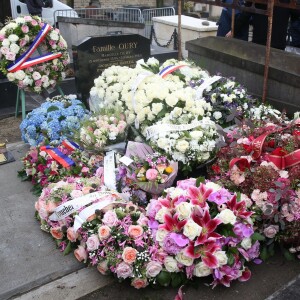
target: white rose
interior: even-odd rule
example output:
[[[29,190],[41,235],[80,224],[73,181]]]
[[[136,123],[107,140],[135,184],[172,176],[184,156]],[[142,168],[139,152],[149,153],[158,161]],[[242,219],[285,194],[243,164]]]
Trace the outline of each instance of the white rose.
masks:
[[[171,273],[178,272],[179,270],[177,263],[177,262],[172,256],[168,256],[164,259],[164,263],[166,270],[167,268],[167,271]]]
[[[190,218],[192,210],[192,204],[188,202],[181,202],[175,209],[178,215],[178,218],[181,220]]]
[[[229,224],[229,223],[233,225],[236,221],[236,217],[233,212],[229,209],[225,209],[221,211],[217,216],[217,218],[221,220],[223,224]]]
[[[53,31],[50,33],[50,38],[55,41],[58,41],[59,40],[59,36],[58,36],[57,32]]]
[[[10,42],[16,42],[20,39],[19,38],[17,35],[13,34],[11,34],[8,38]]]
[[[210,189],[214,189],[212,190],[215,192],[221,189],[222,187],[219,185],[213,182],[209,182],[205,184],[206,187]]]
[[[198,236],[201,234],[202,228],[201,226],[196,223],[191,219],[190,218],[184,226],[183,233],[183,234],[191,240],[193,240]]]
[[[153,66],[158,65],[159,65],[159,61],[155,58],[154,57],[150,57],[147,61],[147,65],[155,65]]]
[[[182,252],[182,251],[178,253],[175,257],[177,261],[185,266],[189,266],[193,265],[193,263],[194,259],[187,256]]]
[[[193,271],[193,275],[195,275],[197,277],[204,277],[210,275],[212,272],[212,270],[202,262],[199,262],[199,263],[195,265],[195,267]]]
[[[203,137],[203,132],[198,130],[193,130],[195,131],[191,131],[190,134],[192,138],[197,140]]]
[[[17,44],[13,43],[10,45],[10,51],[16,54],[19,52],[20,48]]]
[[[176,144],[176,148],[179,152],[184,153],[186,152],[189,147],[189,142],[188,142],[185,140],[181,140]]]
[[[249,238],[244,238],[241,243],[241,246],[246,250],[250,249],[252,246],[252,242],[251,238],[247,237]]]
[[[177,104],[178,100],[178,99],[179,98],[175,97],[176,96],[171,94],[167,96],[165,100],[168,105],[172,107],[173,107]]]
[[[19,70],[15,72],[15,78],[18,80],[23,80],[24,79],[26,74],[25,73],[23,70]]]
[[[41,79],[41,74],[38,72],[33,72],[32,76],[34,80],[38,80]]]
[[[157,140],[157,144],[159,148],[164,149],[168,144],[168,140],[165,138],[160,138]]]
[[[14,81],[15,79],[15,74],[13,73],[8,73],[7,75],[7,79],[10,81]]]
[[[157,213],[155,217],[155,219],[161,223],[165,223],[164,217],[166,214],[170,215],[169,209],[165,207],[162,207]]]
[[[214,255],[217,259],[219,264],[219,266],[226,265],[228,261],[228,258],[225,251],[216,251],[214,254]]]
[[[163,109],[163,107],[162,103],[153,103],[152,106],[152,112],[155,116],[156,115]]]
[[[178,107],[175,107],[173,111],[173,113],[175,117],[179,117],[182,113],[182,108]]]
[[[160,243],[161,244],[164,240],[166,236],[169,232],[167,230],[163,229],[158,229],[156,233],[156,238],[155,236],[156,241]]]
[[[213,113],[213,118],[214,116],[215,120],[217,120],[221,118],[222,118],[222,113],[218,111],[217,111]]]
[[[10,45],[10,41],[8,39],[4,39],[2,42],[2,46],[5,47],[9,47]]]

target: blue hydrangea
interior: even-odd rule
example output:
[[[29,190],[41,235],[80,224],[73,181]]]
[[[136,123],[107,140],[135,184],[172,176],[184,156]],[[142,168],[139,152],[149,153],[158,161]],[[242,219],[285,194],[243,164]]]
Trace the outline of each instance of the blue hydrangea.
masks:
[[[20,128],[23,141],[33,146],[39,145],[41,142],[46,141],[52,144],[58,144],[67,137],[72,135],[74,130],[79,129],[80,120],[90,115],[89,111],[85,109],[81,101],[77,99],[68,99],[67,95],[63,100],[64,101],[53,100],[54,98],[47,100],[46,102],[42,103],[40,107],[35,109],[27,115],[20,125]]]

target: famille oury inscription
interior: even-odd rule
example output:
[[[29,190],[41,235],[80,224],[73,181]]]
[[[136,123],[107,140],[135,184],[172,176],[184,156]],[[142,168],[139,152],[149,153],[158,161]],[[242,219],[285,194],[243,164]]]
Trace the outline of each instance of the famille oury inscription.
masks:
[[[137,34],[132,35],[103,36],[97,37],[91,37],[85,40],[75,47],[73,47],[73,52],[75,75],[76,85],[79,96],[84,100],[88,99],[90,90],[94,83],[94,80],[107,68],[114,65],[133,67],[135,67],[137,61],[141,59],[148,59],[150,56],[150,40]]]

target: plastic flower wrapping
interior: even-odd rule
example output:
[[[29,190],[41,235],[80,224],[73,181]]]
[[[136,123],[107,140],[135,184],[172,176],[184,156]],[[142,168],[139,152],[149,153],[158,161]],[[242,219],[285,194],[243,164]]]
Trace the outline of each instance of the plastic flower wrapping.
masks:
[[[83,104],[80,100],[77,100],[75,95],[70,95],[68,96],[57,96],[51,99],[47,99],[47,101],[41,104],[41,106],[28,113],[26,117],[20,125],[21,132],[23,141],[30,144],[32,146],[36,146],[43,142],[47,143],[58,144],[69,137],[73,135],[74,130],[79,129],[79,125],[81,120],[89,116],[89,112],[85,108]]]
[[[92,177],[96,171],[103,163],[103,156],[99,155],[92,155],[79,149],[71,149],[61,144],[56,149],[63,155],[67,156],[71,163],[68,167],[63,166],[57,159],[56,157],[51,156],[51,152],[47,153],[42,145],[35,147],[31,147],[22,160],[23,168],[18,172],[18,176],[24,181],[30,181],[33,185],[33,190],[35,194],[40,195],[43,187],[47,186],[48,184],[57,182],[68,176],[85,177]]]
[[[84,149],[97,151],[99,152],[103,151],[105,147],[125,141],[127,133],[127,125],[124,114],[123,114],[114,110],[96,114],[81,122],[80,128],[74,135],[74,141],[78,142]]]
[[[299,245],[300,241],[299,237],[300,229],[300,202],[299,177],[300,179],[299,154],[300,142],[299,119],[288,123],[273,124],[275,123],[265,123],[260,127],[249,127],[245,125],[240,129],[236,129],[228,134],[229,139],[227,146],[223,147],[217,154],[217,159],[210,169],[210,179],[221,184],[225,187],[240,193],[255,213],[255,224],[261,234],[265,236],[266,240],[265,246],[262,250],[262,257],[266,258],[274,253],[274,242],[290,248],[292,253]],[[289,256],[287,250],[283,249],[286,256]]]
[[[126,171],[127,180],[132,181],[132,184],[135,184],[139,188],[153,195],[160,195],[166,187],[170,187],[173,183],[176,177],[178,169],[178,164],[174,162],[169,162],[167,157],[153,151],[151,147],[141,143],[132,142],[128,142],[127,149],[125,155],[125,159],[129,159],[129,163],[127,164],[123,157],[124,162],[127,167],[127,173]]]
[[[50,53],[54,55],[52,59],[41,63],[25,65],[15,70],[10,70],[9,67],[18,59],[28,52],[36,37],[40,31],[44,28],[45,24],[39,16],[23,16],[7,22],[5,26],[0,31],[0,70],[6,75],[8,80],[15,83],[22,90],[40,93],[43,89],[52,88],[60,81],[66,77],[64,71],[69,62],[69,57],[67,49],[67,44],[57,28],[50,27],[43,38],[41,43],[38,47],[39,52],[38,56],[42,56]],[[27,60],[32,57],[36,58],[36,53],[33,53]],[[56,58],[55,54],[62,54]]]

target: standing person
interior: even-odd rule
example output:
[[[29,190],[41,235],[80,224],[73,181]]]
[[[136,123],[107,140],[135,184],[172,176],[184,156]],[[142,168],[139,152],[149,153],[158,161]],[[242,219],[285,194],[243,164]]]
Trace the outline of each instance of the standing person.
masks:
[[[300,48],[300,16],[297,16],[293,14],[292,13],[290,21],[289,34],[291,38],[290,46]]]
[[[231,32],[232,18],[232,10],[233,9],[224,7],[222,10],[220,18],[218,22],[218,25],[217,36],[225,37],[228,32]],[[235,38],[243,40],[248,41],[249,28],[249,24],[245,22],[241,27],[237,33],[235,30],[234,37]],[[237,10],[235,10],[235,22],[239,17],[241,13],[241,11]],[[234,0],[225,0],[224,3],[232,4]],[[239,1],[239,4],[243,4],[244,1]]]
[[[29,14],[34,15],[38,15],[36,16],[42,17],[42,9],[44,6],[43,1],[41,0],[25,0],[29,13]]]

